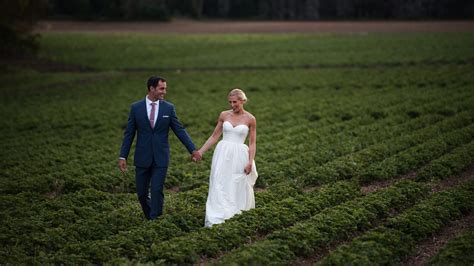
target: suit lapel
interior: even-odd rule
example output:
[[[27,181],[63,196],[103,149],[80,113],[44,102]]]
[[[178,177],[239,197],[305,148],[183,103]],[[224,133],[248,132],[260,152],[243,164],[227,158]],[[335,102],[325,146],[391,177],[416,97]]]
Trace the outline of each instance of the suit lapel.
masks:
[[[159,104],[158,115],[156,119],[154,130],[158,127],[161,126],[162,123],[160,123],[163,115],[164,109],[164,105],[160,99]]]
[[[147,109],[146,100],[143,100],[143,102],[140,106],[140,111],[142,114],[141,116],[144,118],[146,123],[147,123],[151,130],[151,127],[149,119],[147,112]]]

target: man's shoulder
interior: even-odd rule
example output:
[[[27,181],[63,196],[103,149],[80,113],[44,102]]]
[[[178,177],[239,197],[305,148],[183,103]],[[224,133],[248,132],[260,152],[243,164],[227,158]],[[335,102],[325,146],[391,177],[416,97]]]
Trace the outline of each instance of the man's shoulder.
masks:
[[[172,103],[168,101],[163,100],[159,102],[161,103],[161,104],[165,106],[171,107],[175,107],[174,106]]]
[[[138,101],[132,103],[131,106],[133,108],[135,108],[144,103],[145,101],[143,98],[142,100],[138,100]]]

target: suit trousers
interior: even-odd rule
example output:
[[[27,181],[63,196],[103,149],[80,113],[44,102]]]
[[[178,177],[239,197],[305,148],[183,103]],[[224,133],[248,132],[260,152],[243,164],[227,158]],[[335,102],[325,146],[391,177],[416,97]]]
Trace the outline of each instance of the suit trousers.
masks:
[[[136,189],[137,195],[146,219],[151,220],[155,219],[163,213],[164,194],[163,191],[164,184],[167,171],[168,167],[157,167],[154,161],[151,166],[146,168],[142,167],[136,167]]]

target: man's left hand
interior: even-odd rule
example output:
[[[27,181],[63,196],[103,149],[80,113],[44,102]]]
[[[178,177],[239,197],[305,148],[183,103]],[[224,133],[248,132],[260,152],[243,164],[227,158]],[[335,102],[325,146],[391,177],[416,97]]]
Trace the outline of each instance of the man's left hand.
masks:
[[[192,152],[191,159],[192,161],[197,162],[201,160],[202,158],[202,154],[198,151],[196,150]]]

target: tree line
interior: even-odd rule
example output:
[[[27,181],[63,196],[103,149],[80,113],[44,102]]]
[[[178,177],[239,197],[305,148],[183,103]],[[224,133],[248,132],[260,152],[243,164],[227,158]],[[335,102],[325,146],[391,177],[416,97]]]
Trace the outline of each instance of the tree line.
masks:
[[[48,0],[48,17],[53,18],[67,18],[91,20],[168,20],[174,16],[180,16],[198,18],[248,19],[275,20],[345,20],[354,19],[358,20],[373,19],[474,19],[474,1],[470,0],[387,0],[383,1],[377,0]]]
[[[15,58],[19,57],[26,58],[36,53],[38,46],[36,39],[39,35],[31,33],[34,27],[36,22],[41,16],[45,14],[46,8],[46,0],[24,0],[18,1],[0,0],[0,58]]]

